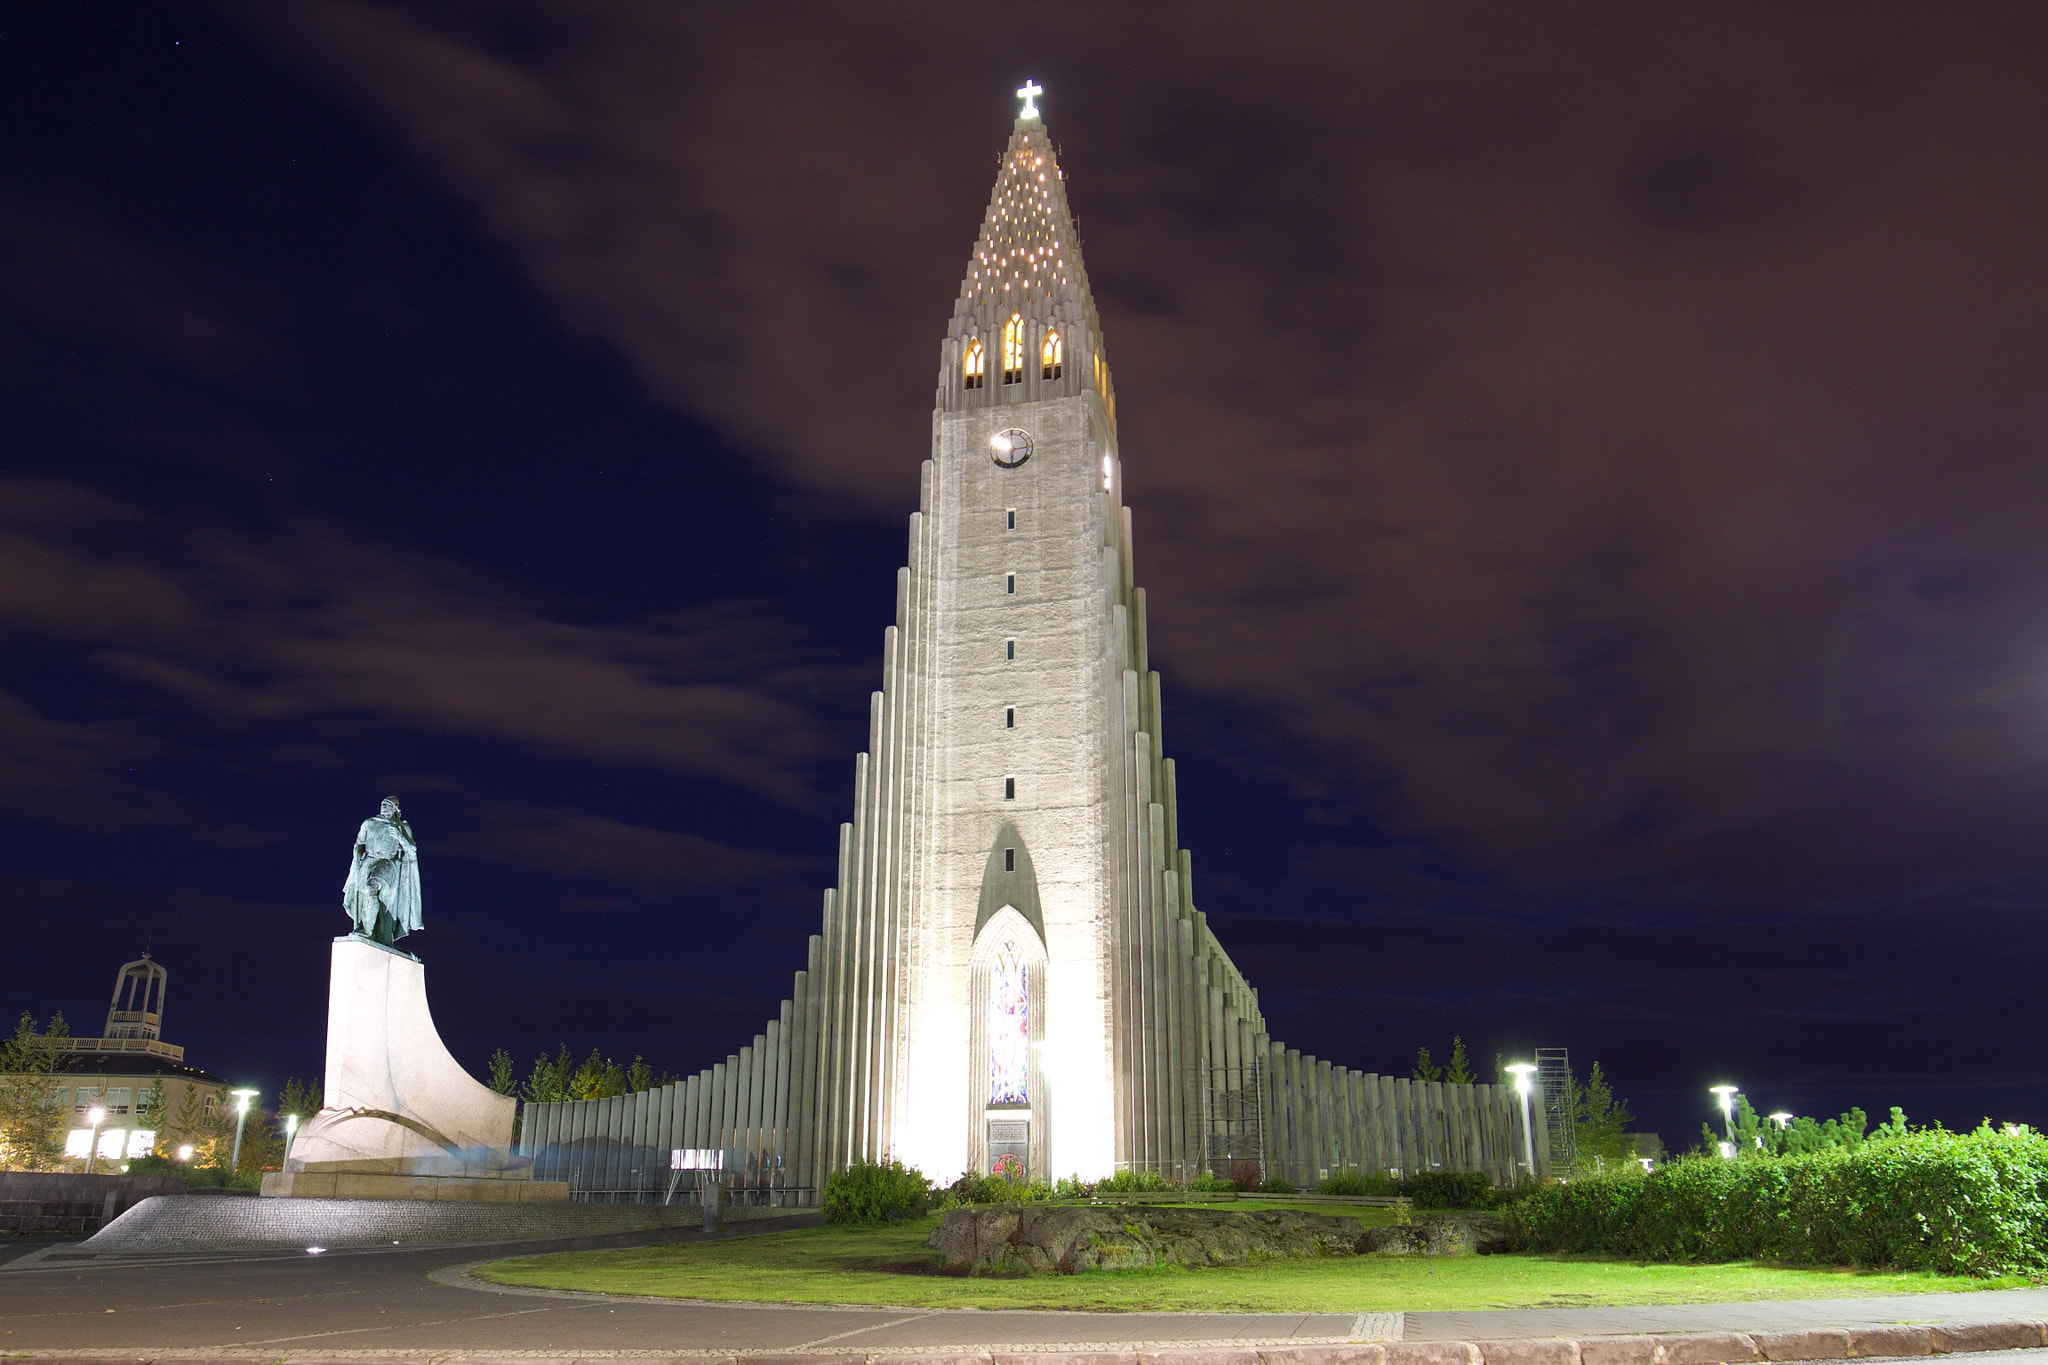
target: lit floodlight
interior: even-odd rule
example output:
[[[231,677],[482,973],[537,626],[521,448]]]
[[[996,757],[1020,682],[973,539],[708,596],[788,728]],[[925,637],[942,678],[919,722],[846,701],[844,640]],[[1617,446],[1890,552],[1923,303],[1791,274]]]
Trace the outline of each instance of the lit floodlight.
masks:
[[[1794,1117],[1790,1112],[1778,1111],[1766,1116],[1774,1123],[1782,1130],[1788,1129]]]
[[[91,1174],[94,1160],[98,1154],[99,1142],[99,1131],[107,1115],[105,1107],[95,1106],[89,1110],[87,1116],[91,1125],[91,1130],[87,1145],[85,1174]]]
[[[1723,1114],[1729,1141],[1722,1144],[1724,1156],[1732,1158],[1734,1153],[1735,1122],[1733,1112],[1733,1099],[1739,1092],[1739,1087],[1731,1084],[1722,1084],[1709,1087],[1710,1093],[1716,1096]]]
[[[190,1162],[195,1152],[194,1146],[190,1144],[181,1144],[177,1150],[177,1159],[182,1162]]]
[[[248,1088],[236,1088],[230,1092],[237,1100],[237,1123],[235,1140],[229,1168],[231,1174],[239,1168],[239,1155],[245,1125],[251,1102],[260,1095],[260,1091]]]
[[[1515,1078],[1515,1087],[1520,1097],[1525,1153],[1525,1167],[1530,1178],[1535,1179],[1533,1147],[1533,1126],[1530,1097],[1531,1087],[1530,1077],[1539,1069],[1532,1063],[1518,1063],[1505,1066],[1505,1070]]]

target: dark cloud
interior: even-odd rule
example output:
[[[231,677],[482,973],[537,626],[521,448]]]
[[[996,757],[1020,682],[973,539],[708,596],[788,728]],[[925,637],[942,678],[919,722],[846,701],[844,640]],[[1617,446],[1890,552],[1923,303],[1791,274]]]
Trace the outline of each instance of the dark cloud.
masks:
[[[0,480],[0,630],[79,646],[103,668],[176,700],[210,723],[277,725],[348,714],[382,725],[483,737],[545,752],[709,775],[794,805],[813,802],[800,766],[829,750],[811,714],[777,694],[819,676],[798,664],[801,641],[759,604],[735,600],[698,613],[665,615],[623,627],[593,627],[556,621],[471,572],[387,545],[359,544],[336,527],[304,522],[278,541],[228,541],[217,529],[179,526],[79,488],[29,480]],[[27,767],[51,746],[106,749],[83,728],[43,723],[23,727]]]

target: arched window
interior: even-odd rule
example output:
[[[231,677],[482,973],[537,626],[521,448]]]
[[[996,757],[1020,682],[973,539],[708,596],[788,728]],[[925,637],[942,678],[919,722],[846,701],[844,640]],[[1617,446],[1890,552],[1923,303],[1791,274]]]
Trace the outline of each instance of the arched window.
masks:
[[[963,388],[974,389],[982,387],[984,381],[985,365],[984,350],[979,340],[971,340],[963,357]]]
[[[987,1024],[989,1052],[989,1104],[1028,1104],[1030,1039],[1028,968],[1014,940],[1005,939],[990,965]]]
[[[1063,342],[1057,330],[1048,330],[1042,345],[1042,379],[1049,380],[1061,378],[1063,366]]]
[[[1003,367],[1005,384],[1021,382],[1023,370],[1024,336],[1024,322],[1020,315],[1014,314],[1004,326],[1003,337]]]

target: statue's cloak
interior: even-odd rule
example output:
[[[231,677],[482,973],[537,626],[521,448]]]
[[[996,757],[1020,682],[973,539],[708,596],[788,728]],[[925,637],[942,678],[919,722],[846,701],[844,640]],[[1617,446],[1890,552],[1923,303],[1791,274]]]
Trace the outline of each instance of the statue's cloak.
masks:
[[[393,921],[392,939],[422,929],[422,903],[416,844],[404,819],[389,819],[380,815],[364,821],[359,831],[352,863],[343,891],[343,908],[351,917],[359,933],[375,938],[381,912]]]

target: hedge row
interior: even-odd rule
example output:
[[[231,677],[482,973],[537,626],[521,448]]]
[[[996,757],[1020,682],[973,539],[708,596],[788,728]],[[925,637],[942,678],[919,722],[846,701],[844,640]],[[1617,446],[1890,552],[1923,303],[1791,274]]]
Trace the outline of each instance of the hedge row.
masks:
[[[1828,1149],[1789,1157],[1689,1158],[1645,1176],[1608,1176],[1543,1187],[1512,1206],[1508,1216],[1518,1242],[1527,1249],[1602,1254],[1652,1261],[1769,1260],[1790,1263],[1929,1270],[1986,1277],[2048,1274],[2048,1138],[2027,1129],[1995,1131],[1988,1126],[1964,1135],[1926,1129],[1852,1150]]]

